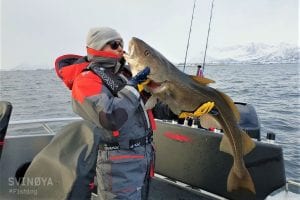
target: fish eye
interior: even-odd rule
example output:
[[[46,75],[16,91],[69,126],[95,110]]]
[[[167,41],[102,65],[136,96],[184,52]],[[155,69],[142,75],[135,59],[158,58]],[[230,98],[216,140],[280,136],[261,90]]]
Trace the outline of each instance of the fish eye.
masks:
[[[150,54],[149,50],[145,50],[144,53],[145,56],[149,56]]]

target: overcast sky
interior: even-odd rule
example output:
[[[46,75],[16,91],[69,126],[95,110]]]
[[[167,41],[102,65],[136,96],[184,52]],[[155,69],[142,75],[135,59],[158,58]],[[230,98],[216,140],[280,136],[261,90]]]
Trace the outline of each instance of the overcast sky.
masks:
[[[71,53],[85,55],[85,37],[90,27],[103,26],[109,26],[119,30],[126,43],[133,36],[137,36],[153,46],[173,62],[182,62],[184,58],[193,5],[194,0],[85,0],[1,0],[1,68],[12,68],[19,65],[40,65],[46,68],[52,67],[55,58],[63,54]],[[299,6],[297,0],[215,0],[215,4],[209,46],[221,47],[254,42],[256,43],[277,44],[282,42],[298,45],[298,12]],[[209,19],[210,0],[197,0],[194,17],[189,56],[193,57],[204,50]]]

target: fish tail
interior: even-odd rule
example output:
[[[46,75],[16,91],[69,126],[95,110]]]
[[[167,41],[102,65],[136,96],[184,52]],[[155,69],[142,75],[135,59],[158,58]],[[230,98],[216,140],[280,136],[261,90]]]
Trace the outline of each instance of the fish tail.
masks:
[[[254,185],[251,177],[247,169],[245,168],[243,171],[243,175],[244,176],[240,177],[234,172],[234,167],[232,167],[228,176],[227,183],[227,190],[228,192],[232,192],[234,190],[238,190],[236,189],[242,188],[246,189],[250,191],[254,194],[256,193]]]

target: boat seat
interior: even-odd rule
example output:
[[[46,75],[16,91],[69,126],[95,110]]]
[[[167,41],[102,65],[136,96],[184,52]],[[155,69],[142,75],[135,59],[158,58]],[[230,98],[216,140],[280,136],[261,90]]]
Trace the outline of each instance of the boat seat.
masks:
[[[261,140],[260,128],[260,123],[255,108],[250,104],[239,102],[234,102],[240,114],[240,119],[239,126],[252,138],[254,138],[259,141]],[[176,115],[171,112],[167,105],[161,102],[158,102],[156,106],[153,109],[153,113],[156,119],[165,120],[177,120],[178,125],[179,124],[183,124],[184,123],[184,119],[179,119]],[[189,121],[188,123],[190,127],[191,126],[193,122]],[[198,127],[201,127],[199,123]]]
[[[8,125],[12,110],[12,104],[10,102],[4,101],[0,101],[0,158],[1,160],[2,149],[4,145],[4,140],[6,133]]]
[[[255,142],[256,146],[255,149],[244,157],[245,164],[251,176],[256,189],[256,194],[253,194],[246,190],[235,190],[232,192],[227,192],[227,178],[230,170],[233,164],[233,160],[232,156],[219,150],[222,135],[200,129],[157,121],[157,129],[154,133],[154,142],[156,151],[155,172],[170,179],[182,182],[195,188],[199,188],[226,198],[234,200],[252,200],[265,199],[269,194],[285,185],[286,181],[282,148],[277,145],[273,145],[261,142]]]

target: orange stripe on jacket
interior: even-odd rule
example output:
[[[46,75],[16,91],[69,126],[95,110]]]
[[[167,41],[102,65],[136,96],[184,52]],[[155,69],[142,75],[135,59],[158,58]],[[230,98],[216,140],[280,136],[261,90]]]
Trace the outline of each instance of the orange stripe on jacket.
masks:
[[[109,160],[115,160],[130,159],[143,159],[144,157],[144,155],[114,155],[116,156],[111,156],[110,155]]]
[[[96,95],[101,93],[102,89],[102,80],[96,75],[93,72],[89,71],[85,71],[78,75],[74,81],[74,83],[72,89],[72,97],[76,100],[81,103],[83,103],[84,99],[88,97]]]
[[[112,52],[106,51],[97,50],[87,47],[87,53],[91,55],[100,57],[115,58],[121,58],[121,56]]]
[[[156,124],[152,110],[147,110],[148,117],[150,122],[151,127],[153,131],[157,129]]]

